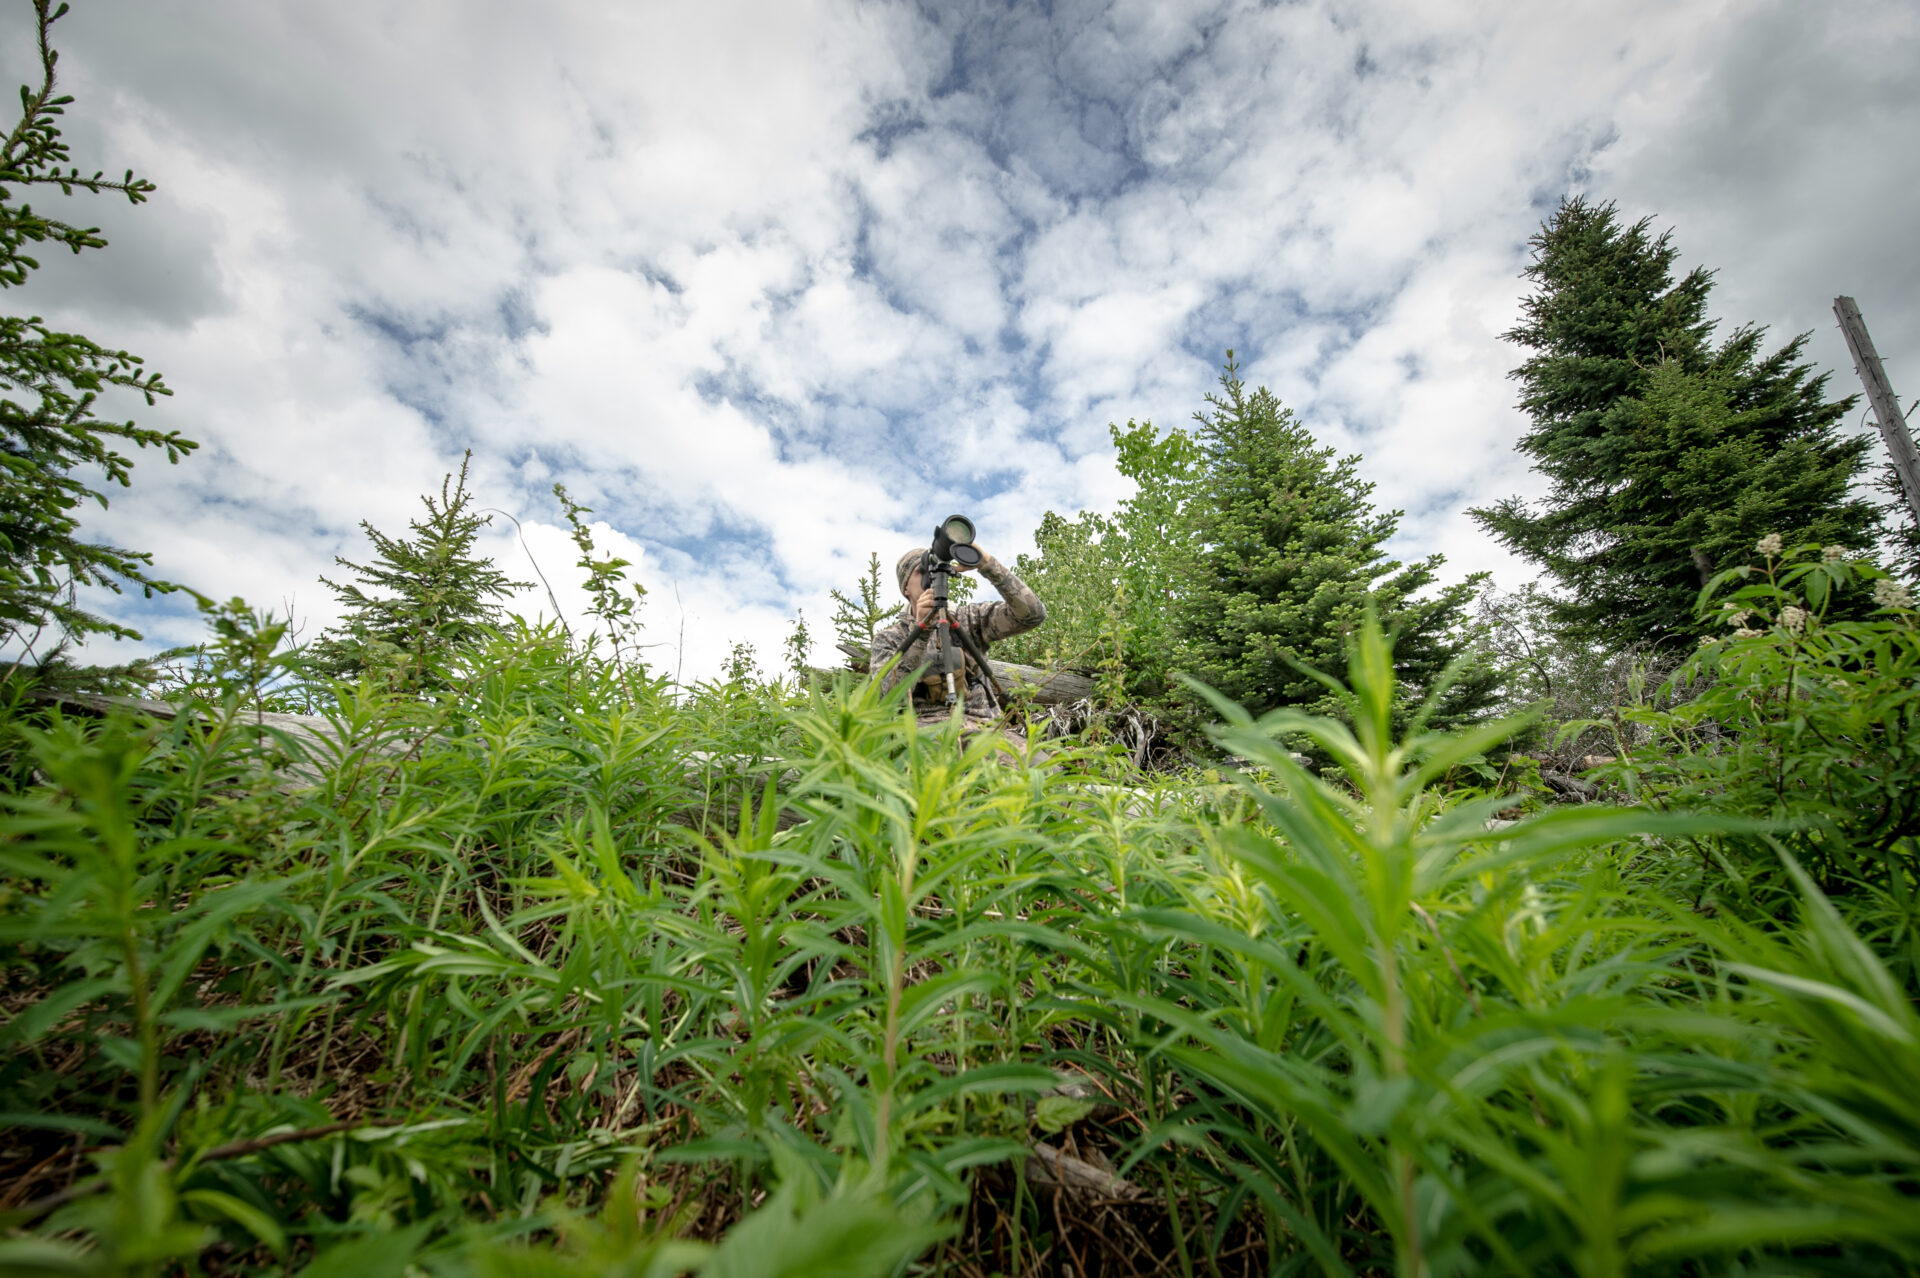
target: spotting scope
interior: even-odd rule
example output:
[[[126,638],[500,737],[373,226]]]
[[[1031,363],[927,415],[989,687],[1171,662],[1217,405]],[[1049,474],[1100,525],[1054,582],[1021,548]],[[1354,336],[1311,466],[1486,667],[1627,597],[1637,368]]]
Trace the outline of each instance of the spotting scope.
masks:
[[[958,694],[952,676],[963,667],[962,637],[953,628],[949,612],[949,581],[953,571],[977,568],[983,561],[983,555],[974,545],[975,527],[968,517],[956,514],[941,522],[935,529],[931,545],[923,561],[923,572],[934,597],[932,672],[945,677],[950,703]]]

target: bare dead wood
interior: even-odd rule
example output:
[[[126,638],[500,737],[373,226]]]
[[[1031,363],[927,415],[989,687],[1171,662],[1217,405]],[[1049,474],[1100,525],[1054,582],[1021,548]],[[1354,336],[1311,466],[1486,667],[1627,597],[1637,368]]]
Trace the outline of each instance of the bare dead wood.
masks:
[[[1867,392],[1885,446],[1902,484],[1910,508],[1916,520],[1920,520],[1920,454],[1908,430],[1907,423],[1856,303],[1852,297],[1842,296],[1834,300],[1834,310],[1859,376]]]
[[[323,716],[246,710],[237,716],[235,722],[283,734],[296,744],[321,757],[337,752],[344,743],[335,722]],[[183,708],[172,703],[133,696],[105,695],[73,691],[36,690],[32,695],[35,701],[78,710],[87,714],[103,716],[114,713],[142,714],[163,721],[174,721],[182,715]],[[384,741],[371,746],[375,753],[392,754],[404,753],[410,745]]]
[[[1036,1186],[1059,1189],[1108,1199],[1136,1200],[1146,1196],[1146,1190],[1112,1172],[1046,1144],[1033,1144],[1026,1168],[1027,1180]]]
[[[1029,695],[1036,704],[1048,705],[1069,703],[1092,698],[1095,688],[1094,678],[1076,671],[1063,669],[1053,670],[1022,664],[989,660],[989,666],[1013,696]]]
[[[1542,769],[1540,776],[1549,787],[1569,800],[1581,802],[1596,801],[1599,796],[1599,788],[1594,783],[1557,770]]]
[[[1094,680],[1089,675],[1071,669],[1053,669],[989,659],[987,663],[994,675],[1011,695],[1042,705],[1063,705],[1091,698],[1094,691]],[[869,670],[869,655],[866,650],[844,642],[835,646],[848,657],[849,667],[859,674]]]

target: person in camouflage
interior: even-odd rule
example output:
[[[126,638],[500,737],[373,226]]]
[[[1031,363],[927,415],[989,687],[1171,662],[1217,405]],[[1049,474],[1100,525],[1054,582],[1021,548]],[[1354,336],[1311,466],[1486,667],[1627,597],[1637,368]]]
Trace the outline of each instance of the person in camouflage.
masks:
[[[895,620],[874,635],[869,669],[882,673],[882,690],[890,690],[906,679],[917,680],[911,695],[917,715],[927,722],[952,716],[943,678],[925,672],[931,657],[933,597],[922,570],[926,551],[918,547],[902,555],[896,565],[896,578],[908,604]],[[1046,607],[1020,578],[985,551],[978,571],[999,591],[1003,600],[950,606],[951,620],[984,655],[992,642],[1027,632],[1045,621]],[[964,676],[964,715],[971,725],[993,720],[999,713],[985,675],[969,654],[957,682]]]

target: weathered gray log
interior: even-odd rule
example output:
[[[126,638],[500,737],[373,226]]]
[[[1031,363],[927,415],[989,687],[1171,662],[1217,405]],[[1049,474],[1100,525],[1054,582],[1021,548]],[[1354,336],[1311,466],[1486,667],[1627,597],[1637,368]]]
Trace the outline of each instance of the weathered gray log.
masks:
[[[1039,1187],[1056,1189],[1097,1198],[1136,1201],[1146,1196],[1145,1190],[1111,1171],[1043,1143],[1030,1146],[1031,1155],[1024,1169],[1029,1182]]]
[[[1092,698],[1094,692],[1094,679],[1084,674],[1069,670],[1052,670],[1028,665],[997,661],[989,658],[988,665],[1010,695],[1021,696],[1023,690],[1031,689],[1031,699],[1038,705],[1065,704]]]
[[[1555,791],[1574,801],[1585,802],[1597,800],[1599,796],[1599,788],[1594,783],[1557,770],[1543,769],[1540,774],[1543,781]]]
[[[1064,669],[1054,670],[1028,665],[988,659],[988,664],[1003,688],[1012,696],[1029,698],[1037,705],[1067,704],[1091,698],[1094,692],[1094,680],[1084,673]],[[868,668],[868,651],[842,642],[836,646],[848,657],[850,669],[864,673]]]
[[[247,711],[234,721],[279,731],[310,751],[318,747],[322,757],[338,751],[341,744],[335,722],[323,716],[256,711]],[[180,708],[169,702],[129,696],[96,694],[74,691],[37,691],[33,698],[44,703],[63,705],[102,716],[116,711],[143,714],[162,720],[174,720],[181,713]],[[374,746],[375,753],[398,753],[404,748],[389,742]]]

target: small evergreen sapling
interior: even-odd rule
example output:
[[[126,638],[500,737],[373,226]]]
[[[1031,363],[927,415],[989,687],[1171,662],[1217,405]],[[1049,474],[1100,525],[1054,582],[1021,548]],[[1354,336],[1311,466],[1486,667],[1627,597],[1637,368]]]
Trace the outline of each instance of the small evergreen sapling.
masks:
[[[357,580],[342,584],[320,578],[335,593],[345,611],[341,623],[323,634],[308,652],[316,671],[338,678],[354,678],[366,673],[386,672],[402,685],[417,689],[444,681],[443,667],[456,650],[481,638],[501,617],[499,603],[527,584],[511,580],[488,558],[473,553],[479,530],[491,523],[491,517],[473,511],[473,496],[466,488],[471,457],[469,450],[457,475],[445,476],[439,496],[422,495],[428,516],[410,522],[413,538],[391,537],[364,521],[360,525],[376,552],[372,563],[362,565],[336,556],[336,564],[352,571]]]
[[[871,651],[874,634],[897,609],[892,607],[883,580],[880,558],[877,552],[871,552],[867,570],[855,585],[857,599],[836,589],[829,591],[836,607],[831,620],[837,640],[845,648],[859,652],[857,660],[864,663]]]

